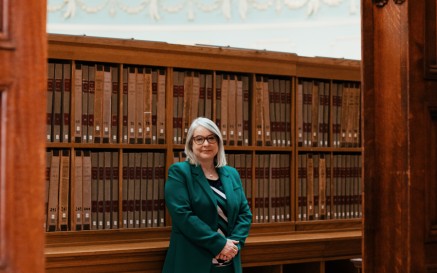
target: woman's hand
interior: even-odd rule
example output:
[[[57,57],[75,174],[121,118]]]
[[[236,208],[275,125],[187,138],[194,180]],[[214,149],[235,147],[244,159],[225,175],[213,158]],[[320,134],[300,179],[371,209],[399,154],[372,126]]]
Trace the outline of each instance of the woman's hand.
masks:
[[[238,245],[239,241],[227,239],[227,243],[226,244],[222,250],[215,258],[227,261],[233,259],[238,253],[238,248],[237,243]]]

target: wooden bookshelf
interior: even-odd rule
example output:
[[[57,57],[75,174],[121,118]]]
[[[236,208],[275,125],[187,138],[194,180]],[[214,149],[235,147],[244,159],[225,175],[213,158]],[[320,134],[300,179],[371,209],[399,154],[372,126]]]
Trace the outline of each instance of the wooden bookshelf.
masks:
[[[168,168],[183,149],[183,123],[200,114],[211,118],[226,128],[228,162],[239,170],[254,216],[253,227],[242,255],[244,272],[334,272],[336,268],[351,268],[350,259],[361,256],[361,213],[362,174],[360,62],[351,60],[301,57],[295,54],[223,47],[190,46],[144,41],[49,34],[48,39],[48,62],[54,64],[54,76],[48,76],[54,103],[56,98],[56,64],[67,64],[61,89],[63,106],[55,113],[48,110],[48,116],[52,114],[53,128],[63,121],[60,140],[53,137],[47,141],[47,152],[58,151],[70,156],[68,225],[62,232],[60,227],[46,233],[46,272],[118,272],[122,271],[160,272],[171,228],[171,220],[162,206],[161,186],[155,191],[156,197],[144,197],[144,202],[139,205],[134,202],[139,197],[127,198],[127,180],[142,186],[141,181],[149,181],[148,170],[163,182]],[[94,81],[94,92],[88,103],[96,101],[101,92],[113,92],[112,109],[105,109],[115,114],[111,124],[117,129],[106,141],[95,142],[96,128],[92,127],[101,119],[93,111],[87,118],[88,130],[94,133],[93,140],[86,134],[74,135],[81,115],[74,115],[81,109],[74,106],[84,97],[74,91],[84,89],[83,81],[76,82],[78,74],[92,71],[104,74],[88,74]],[[75,199],[77,191],[75,182],[86,178],[76,179],[76,166],[84,151],[101,160],[111,165],[102,165],[91,163],[90,182],[112,181],[111,191],[92,198],[91,227],[76,225]],[[152,101],[138,106],[141,111],[151,111],[153,137],[148,139],[139,134],[147,132],[146,127],[135,127],[135,136],[130,141],[129,128],[124,128],[127,118],[122,116],[133,106],[126,91],[134,91],[129,72],[141,78],[134,83],[141,87],[141,100],[150,95]],[[345,94],[354,93],[347,100],[351,106],[343,117],[354,116],[345,120],[352,135],[347,141],[335,142],[334,136],[341,118],[334,115],[339,95],[333,91],[341,88]],[[323,137],[317,139],[318,145],[299,143],[298,126],[299,117],[297,108],[308,114],[303,120],[309,138],[320,130]],[[137,206],[154,204],[151,218],[128,217],[128,203]],[[309,197],[317,204],[314,216],[307,216]],[[308,176],[314,179],[313,195],[309,196],[306,185]],[[93,216],[93,212],[110,207],[112,214]],[[320,127],[314,127],[309,113],[317,113]],[[316,93],[321,105],[313,107],[310,100]],[[131,164],[135,157],[142,158],[143,165]],[[227,125],[219,119],[232,114]],[[90,111],[109,105],[108,101]],[[310,157],[313,165],[304,164]],[[97,188],[90,187],[91,197]],[[307,101],[307,105],[298,105],[299,101]],[[106,83],[105,75],[113,75]],[[314,166],[309,173],[307,166]],[[321,86],[316,92],[314,86]]]

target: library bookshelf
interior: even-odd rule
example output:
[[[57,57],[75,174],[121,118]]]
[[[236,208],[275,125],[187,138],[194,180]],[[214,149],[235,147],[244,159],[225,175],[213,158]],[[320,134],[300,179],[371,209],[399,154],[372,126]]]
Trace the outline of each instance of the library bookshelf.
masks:
[[[168,167],[175,161],[184,160],[183,153],[186,129],[193,118],[203,115],[216,121],[224,136],[228,163],[239,171],[254,217],[251,232],[242,254],[244,272],[355,272],[349,259],[361,256],[362,192],[362,172],[360,62],[352,60],[299,56],[295,54],[215,46],[188,46],[146,41],[48,34],[47,133],[47,181],[46,248],[46,272],[160,272],[169,238],[172,223],[164,205],[163,188]]]

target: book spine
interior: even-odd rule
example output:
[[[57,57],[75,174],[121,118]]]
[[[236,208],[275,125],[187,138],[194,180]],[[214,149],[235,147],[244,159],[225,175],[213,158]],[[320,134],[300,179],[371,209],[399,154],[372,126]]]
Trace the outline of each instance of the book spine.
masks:
[[[166,74],[164,69],[160,69],[159,72],[158,76],[157,97],[157,104],[161,106],[161,107],[158,107],[157,112],[157,122],[156,120],[157,126],[157,140],[159,144],[164,144],[165,142],[166,135],[165,124],[165,113],[166,115],[165,107],[162,107],[166,105],[166,91],[165,93],[166,87]]]
[[[81,132],[82,138],[82,142],[84,143],[88,142],[88,108],[89,86],[89,69],[88,65],[82,64],[82,112],[81,110],[82,116],[81,122],[82,128],[82,134]]]
[[[94,105],[94,128],[93,126],[94,132],[94,143],[101,143],[103,135],[103,113],[104,89],[105,81],[104,76],[105,78],[104,66],[100,64],[96,64],[95,81]]]
[[[83,226],[83,230],[91,230],[92,209],[91,211],[92,205],[91,191],[92,187],[92,167],[91,152],[88,150],[84,150],[82,160],[83,160],[82,187],[82,206],[83,214],[82,220]]]
[[[127,116],[128,118],[128,143],[133,144],[135,144],[136,134],[136,68],[134,67],[129,67],[128,78],[128,102],[126,106],[128,110]]]
[[[102,183],[103,189],[103,200],[102,198],[103,204],[103,229],[112,229],[112,222],[111,218],[112,214],[112,193],[111,195],[112,187],[112,159],[111,152],[105,150],[104,155],[104,167]]]
[[[88,100],[87,107],[88,119],[87,117],[88,125],[87,123],[88,129],[88,135],[87,139],[88,143],[92,143],[94,142],[95,132],[95,119],[96,89],[96,66],[95,64],[93,65],[89,65],[88,68]]]
[[[71,89],[71,63],[64,63],[63,66],[63,74],[62,97],[62,123],[61,132],[62,142],[67,143],[70,141],[70,111]]]
[[[96,230],[98,226],[97,223],[98,219],[97,215],[98,215],[98,176],[99,170],[99,153],[97,152],[92,152],[91,155],[91,228],[92,230]]]
[[[269,86],[267,77],[263,77],[262,84],[262,104],[263,122],[264,139],[264,143],[267,147],[272,145],[271,136],[271,123],[270,114],[271,116],[270,109],[270,100],[269,102],[270,95]]]
[[[119,96],[120,90],[119,77],[120,79],[119,71],[119,67],[117,66],[112,66],[111,69],[111,77],[112,81],[111,88],[111,117],[110,142],[113,143],[117,143],[119,140]]]
[[[60,172],[59,177],[60,175],[59,192],[59,205],[58,226],[57,230],[63,231],[67,231],[69,228],[69,200],[70,178],[70,155],[68,150],[62,150],[60,162]]]
[[[261,146],[264,144],[263,121],[263,86],[262,77],[259,75],[256,76],[255,87],[255,92],[256,100],[255,104],[256,112],[255,116],[256,138],[256,145]]]
[[[129,174],[129,164],[128,166],[129,158],[129,154],[125,152],[123,153],[122,164],[122,223],[121,227],[126,228],[128,227],[128,211],[129,201],[128,196],[129,190],[128,192]]]
[[[48,232],[56,231],[58,226],[58,212],[59,190],[60,168],[60,155],[59,150],[53,150],[51,152],[50,175],[50,180],[48,198],[48,204],[47,230]]]
[[[122,138],[121,142],[124,143],[128,143],[128,126],[128,103],[129,77],[129,73],[128,68],[124,67],[123,68],[123,73],[122,94],[122,104],[123,106],[121,114],[122,114]]]
[[[53,142],[61,142],[61,134],[62,112],[62,100],[63,78],[63,64],[58,62],[54,64],[55,68],[54,78],[55,78],[54,100],[53,105],[53,115],[54,119],[53,124]]]
[[[138,67],[136,71],[136,78],[135,101],[135,125],[136,129],[135,136],[135,143],[142,144],[144,143],[144,102],[144,68],[142,67]]]
[[[152,72],[150,68],[146,68],[144,76],[144,113],[143,118],[145,142],[147,144],[151,144],[152,142],[152,87]]]
[[[111,67],[108,65],[104,65],[103,80],[103,88],[102,111],[102,130],[101,134],[103,143],[110,143],[112,135],[111,129],[112,127],[112,121],[111,123],[112,117],[111,113],[112,107],[111,105],[112,101],[112,84],[113,84],[112,80],[112,76]]]
[[[47,142],[52,142],[53,140],[53,133],[54,111],[54,101],[55,79],[55,65],[53,62],[49,62],[47,67],[48,71],[47,86],[47,106],[46,110],[47,114],[46,125],[47,126],[46,133],[46,138]]]
[[[117,152],[111,152],[112,159],[111,166],[111,201],[110,199],[111,205],[111,229],[118,229],[120,221],[119,220],[119,181],[119,153]]]
[[[101,230],[105,228],[105,163],[105,157],[106,159],[105,153],[108,153],[106,152],[98,152],[98,169],[97,190],[97,229]]]
[[[152,164],[148,162],[148,161],[146,152],[142,152],[141,155],[141,187],[140,192],[141,190],[140,197],[141,202],[140,217],[140,226],[141,228],[148,227],[147,224],[147,214],[148,210],[147,201],[147,191],[148,175],[147,164]]]
[[[74,116],[74,142],[79,143],[83,142],[82,141],[82,67],[80,63],[76,63],[75,67],[74,76]]]
[[[82,150],[76,150],[75,153],[74,163],[75,167],[74,168],[75,172],[74,193],[74,206],[73,204],[74,211],[74,215],[72,221],[72,226],[71,224],[72,229],[77,231],[82,230],[83,208],[83,165]]]

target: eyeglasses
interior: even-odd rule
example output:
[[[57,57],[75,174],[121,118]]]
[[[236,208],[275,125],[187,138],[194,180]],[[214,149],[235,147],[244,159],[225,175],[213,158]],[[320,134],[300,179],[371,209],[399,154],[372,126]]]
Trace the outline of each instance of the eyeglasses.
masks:
[[[210,135],[205,137],[203,136],[197,136],[193,137],[193,141],[198,145],[202,145],[205,141],[206,139],[209,144],[213,144],[217,142],[217,139],[215,135]]]

